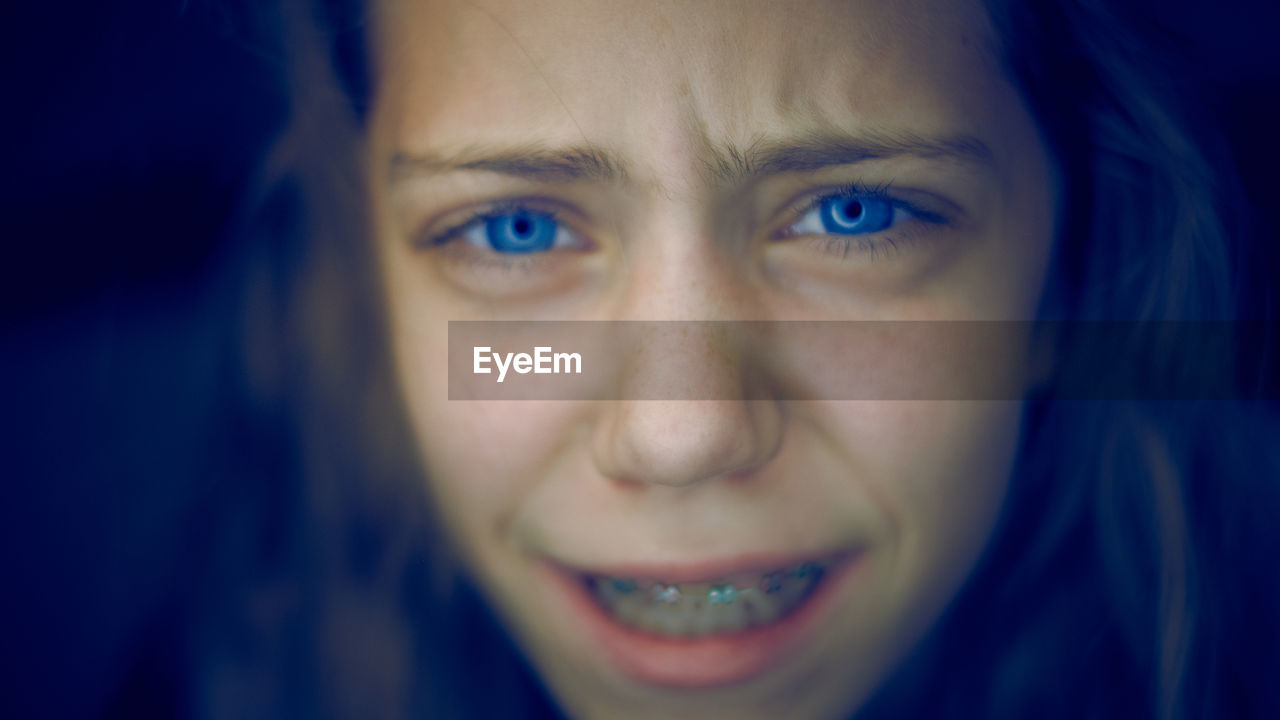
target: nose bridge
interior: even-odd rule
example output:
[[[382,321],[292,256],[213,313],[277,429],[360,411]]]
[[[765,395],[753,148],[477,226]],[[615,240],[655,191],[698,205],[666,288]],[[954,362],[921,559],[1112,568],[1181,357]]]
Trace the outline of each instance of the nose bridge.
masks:
[[[750,358],[740,323],[727,320],[654,320],[628,323],[626,358],[622,359],[618,391],[620,399],[650,402],[741,401],[751,396]]]
[[[712,238],[669,237],[653,239],[654,253],[638,263],[620,315],[629,318],[627,341],[616,350],[625,354],[617,382],[617,400],[609,404],[597,427],[593,445],[597,464],[604,476],[623,481],[671,486],[689,486],[704,481],[749,471],[766,463],[778,451],[784,429],[781,408],[769,395],[767,378],[757,372],[742,321],[749,318],[751,304],[743,299],[743,277],[716,250]]]
[[[738,244],[733,238],[722,236],[715,224],[714,200],[707,197],[663,197],[648,205],[650,217],[638,224],[639,234],[630,238],[627,261],[629,277],[614,317],[646,321],[669,320],[739,320],[749,318],[754,311],[745,275],[736,264]]]

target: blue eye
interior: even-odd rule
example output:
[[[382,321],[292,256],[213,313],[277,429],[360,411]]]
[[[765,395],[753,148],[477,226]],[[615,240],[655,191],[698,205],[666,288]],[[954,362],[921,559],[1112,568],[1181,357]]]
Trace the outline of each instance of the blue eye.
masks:
[[[877,232],[888,228],[893,222],[894,208],[890,203],[882,199],[863,196],[834,196],[823,199],[820,204],[819,210],[823,226],[826,232],[834,234],[857,234]]]
[[[799,221],[789,228],[789,235],[838,235],[845,236],[877,233],[888,229],[904,218],[906,213],[889,200],[869,193],[840,193],[822,197]]]
[[[555,246],[560,227],[554,216],[522,209],[511,212],[505,212],[485,217],[483,225],[483,241],[491,249],[500,253],[530,253],[546,251]],[[470,237],[471,233],[467,233],[468,240],[475,241]]]
[[[503,203],[474,213],[467,219],[428,239],[432,246],[446,246],[456,242],[469,246],[485,256],[539,255],[555,250],[590,250],[591,242],[572,231],[551,212],[532,208],[520,203]]]

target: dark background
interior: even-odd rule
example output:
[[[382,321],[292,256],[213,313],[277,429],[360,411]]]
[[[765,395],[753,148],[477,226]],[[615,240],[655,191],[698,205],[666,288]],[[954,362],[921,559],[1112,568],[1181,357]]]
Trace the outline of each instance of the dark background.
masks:
[[[0,11],[4,168],[0,176],[0,439],[0,716],[170,715],[183,705],[187,608],[206,591],[196,570],[215,552],[207,539],[234,503],[274,493],[271,484],[290,477],[289,418],[248,411],[235,373],[242,349],[231,307],[237,266],[258,249],[236,233],[250,177],[289,118],[288,46],[275,3],[138,0],[126,3],[73,2],[9,3]],[[1280,225],[1274,200],[1280,163],[1280,6],[1274,3],[1129,2],[1133,13],[1185,47],[1180,78],[1204,126],[1221,125],[1231,151],[1214,161],[1237,167],[1258,239],[1253,263],[1273,289],[1280,276]],[[332,18],[333,52],[352,88],[361,93],[357,21],[348,3],[316,2]],[[240,433],[229,458],[215,453],[207,438],[226,436],[229,423]],[[1274,292],[1256,295],[1255,318],[1274,310]]]

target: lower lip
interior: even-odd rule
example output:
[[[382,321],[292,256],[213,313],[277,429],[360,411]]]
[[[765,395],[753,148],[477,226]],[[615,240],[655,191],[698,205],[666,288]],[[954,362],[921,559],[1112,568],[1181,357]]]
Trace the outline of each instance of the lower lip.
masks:
[[[802,604],[777,622],[744,631],[691,638],[666,637],[633,629],[623,625],[598,604],[577,575],[559,568],[547,566],[549,574],[572,612],[603,654],[624,674],[649,685],[677,688],[700,689],[741,683],[782,663],[811,638],[840,586],[858,564],[856,557],[843,559],[830,566],[819,584]]]

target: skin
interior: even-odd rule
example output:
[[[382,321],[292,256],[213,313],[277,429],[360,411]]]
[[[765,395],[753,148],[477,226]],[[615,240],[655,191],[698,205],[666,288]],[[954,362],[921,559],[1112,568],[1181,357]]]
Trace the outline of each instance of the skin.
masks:
[[[859,707],[929,629],[975,565],[998,519],[1017,445],[1022,405],[1019,401],[821,400],[825,384],[851,368],[831,358],[860,357],[909,381],[940,356],[862,333],[832,340],[820,355],[796,342],[772,348],[767,364],[716,336],[680,346],[679,362],[649,352],[616,372],[609,381],[631,388],[676,383],[713,390],[714,400],[584,402],[449,402],[446,321],[498,319],[791,320],[976,320],[1032,318],[1043,288],[1057,210],[1055,173],[1031,117],[994,57],[992,31],[981,5],[952,2],[645,3],[488,1],[386,3],[380,17],[381,94],[374,121],[373,183],[380,224],[378,237],[399,376],[441,521],[467,567],[563,707],[575,717],[835,717]],[[583,567],[714,560],[754,553],[805,553],[854,547],[862,552],[857,578],[841,584],[819,634],[780,664],[744,681],[714,688],[680,689],[645,684],[604,663],[538,570],[547,560]],[[800,219],[797,203],[856,180],[946,219],[931,223],[914,216],[864,244],[780,233]],[[813,169],[742,176],[709,170],[738,149],[780,146],[816,136],[932,139],[966,153],[904,153]],[[513,259],[458,240],[433,243],[440,233],[508,197],[550,203],[573,235],[571,246]],[[527,177],[450,165],[506,148],[553,150],[587,144],[608,153],[621,172]],[[758,401],[780,387],[812,401]],[[1016,362],[1007,373],[1020,388],[1028,376]],[[1029,339],[1011,339],[1020,362]]]

